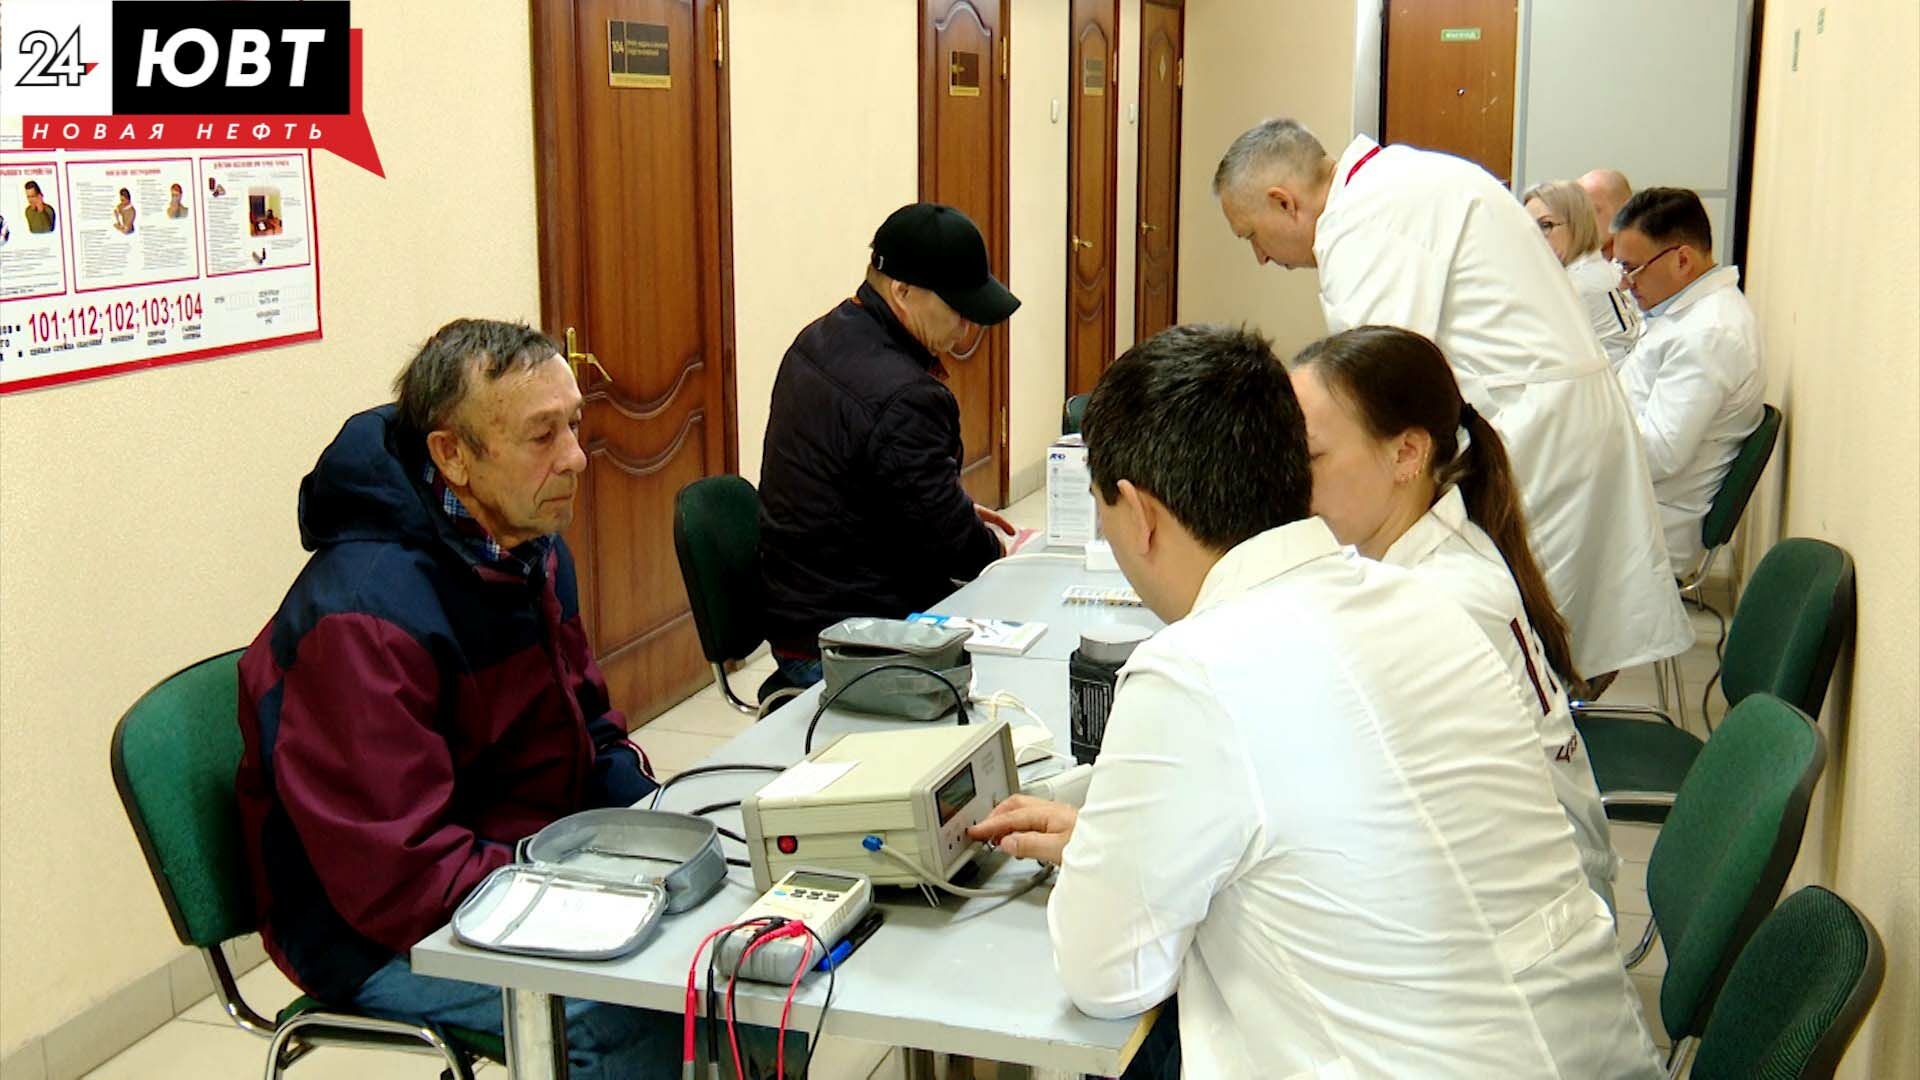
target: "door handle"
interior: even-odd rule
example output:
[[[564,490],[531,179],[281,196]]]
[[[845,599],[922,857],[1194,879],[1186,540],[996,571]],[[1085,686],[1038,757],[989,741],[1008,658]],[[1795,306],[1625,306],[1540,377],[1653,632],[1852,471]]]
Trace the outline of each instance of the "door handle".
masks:
[[[1139,230],[1142,236],[1150,232],[1157,230],[1158,227],[1144,220],[1139,222]]]
[[[578,347],[578,338],[575,328],[569,326],[565,332],[566,359],[578,383],[581,363],[589,364],[607,384],[612,384],[614,380],[604,367],[592,353],[581,351]]]
[[[1091,249],[1096,245],[1091,241],[1086,241],[1075,235],[1070,238],[1073,248],[1078,249]]]

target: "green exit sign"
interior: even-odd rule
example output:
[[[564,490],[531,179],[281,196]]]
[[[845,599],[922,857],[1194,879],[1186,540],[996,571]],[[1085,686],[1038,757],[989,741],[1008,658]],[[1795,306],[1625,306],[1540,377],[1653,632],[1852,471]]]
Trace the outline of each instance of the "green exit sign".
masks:
[[[1441,33],[1441,42],[1472,42],[1481,40],[1481,27],[1466,27],[1464,28],[1442,28]]]

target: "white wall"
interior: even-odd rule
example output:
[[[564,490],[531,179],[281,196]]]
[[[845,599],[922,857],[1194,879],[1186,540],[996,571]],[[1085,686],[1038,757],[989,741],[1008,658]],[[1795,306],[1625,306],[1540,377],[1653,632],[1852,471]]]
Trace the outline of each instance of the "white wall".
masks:
[[[1178,315],[1181,322],[1250,323],[1271,336],[1283,357],[1325,334],[1314,272],[1257,267],[1248,245],[1232,236],[1212,195],[1211,182],[1219,158],[1234,138],[1265,117],[1290,116],[1306,124],[1336,158],[1352,137],[1354,8],[1346,3],[1278,4],[1268,0],[1193,0],[1186,12]]]
[[[1620,168],[1636,187],[1679,186],[1700,192],[1714,225],[1716,254],[1724,260],[1729,249],[1728,221],[1733,202],[1751,0],[1614,0],[1604,5],[1557,0],[1529,0],[1522,6],[1515,122],[1515,190],[1544,181],[1575,178],[1596,167]]]
[[[1877,0],[1847,5],[1783,0],[1768,5],[1758,112],[1747,291],[1761,322],[1769,395],[1786,417],[1770,471],[1780,484],[1761,488],[1747,512],[1747,569],[1780,536],[1817,536],[1847,548],[1856,562],[1858,605],[1853,647],[1843,654],[1821,722],[1830,752],[1792,887],[1808,881],[1828,885],[1866,912],[1887,949],[1886,984],[1840,1070],[1845,1078],[1920,1076],[1920,771],[1920,622],[1920,562],[1914,549],[1920,530],[1920,256],[1920,212],[1912,195],[1920,164],[1920,11],[1911,0]],[[1799,71],[1792,69],[1795,34],[1799,36]]]
[[[1065,392],[1067,177],[1069,38],[1069,0],[1018,0],[1012,6],[1010,122],[1010,188],[1011,196],[1009,284],[1023,304],[1010,322],[1009,401],[1010,499],[1019,499],[1043,486],[1045,448],[1058,436]]]
[[[388,382],[434,328],[457,315],[539,319],[528,9],[510,4],[483,21],[453,0],[356,5],[353,21],[366,30],[366,100],[387,176],[385,181],[322,152],[315,155],[316,201],[322,250],[324,341],[0,397],[0,820],[0,1057],[181,955],[109,778],[107,743],[119,715],[153,683],[194,660],[247,643],[263,625],[305,559],[294,527],[297,483],[348,415],[390,397]],[[459,206],[456,216],[421,210]]]

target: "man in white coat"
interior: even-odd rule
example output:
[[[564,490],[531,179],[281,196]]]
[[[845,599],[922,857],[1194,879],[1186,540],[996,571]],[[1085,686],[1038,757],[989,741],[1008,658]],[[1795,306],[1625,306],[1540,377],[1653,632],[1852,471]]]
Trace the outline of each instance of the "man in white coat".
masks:
[[[1690,577],[1704,554],[1700,525],[1741,446],[1762,420],[1764,387],[1759,328],[1753,311],[1739,287],[1739,268],[1714,263],[1709,217],[1695,192],[1673,188],[1651,188],[1636,194],[1620,209],[1616,219],[1616,257],[1639,305],[1649,314],[1647,330],[1623,362],[1620,373],[1645,450],[1676,576]]]
[[[1615,214],[1633,194],[1630,183],[1624,173],[1614,169],[1603,168],[1592,170],[1581,176],[1577,182],[1588,197],[1593,207],[1601,254],[1609,260],[1614,259],[1612,224]]]
[[[1082,809],[1016,795],[971,831],[1011,854],[1060,864],[1047,916],[1056,967],[1073,1003],[1095,1017],[1134,1016],[1176,994],[1183,1075],[1213,1079],[1386,1077],[1652,1080],[1660,1071],[1618,954],[1611,917],[1580,869],[1571,827],[1555,801],[1526,695],[1484,634],[1445,593],[1405,570],[1354,555],[1309,508],[1312,484],[1303,418],[1286,372],[1263,339],[1246,330],[1182,325],[1148,339],[1115,362],[1094,391],[1083,426],[1099,515],[1122,571],[1167,628],[1137,649],[1123,670]]]
[[[1571,632],[1574,661],[1581,675],[1604,685],[1607,673],[1676,655],[1692,645],[1693,631],[1677,596],[1643,451],[1623,394],[1590,328],[1580,301],[1525,209],[1484,170],[1459,158],[1356,138],[1336,162],[1309,131],[1289,119],[1264,121],[1238,138],[1222,158],[1212,186],[1234,235],[1248,240],[1259,263],[1318,268],[1322,310],[1331,333],[1366,324],[1397,325],[1438,343],[1454,369],[1463,396],[1501,432],[1520,483],[1532,545]]]

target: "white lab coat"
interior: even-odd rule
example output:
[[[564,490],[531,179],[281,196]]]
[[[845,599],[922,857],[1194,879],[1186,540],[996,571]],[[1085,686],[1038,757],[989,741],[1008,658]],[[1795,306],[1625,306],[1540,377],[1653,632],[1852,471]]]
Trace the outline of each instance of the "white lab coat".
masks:
[[[1184,1074],[1191,1079],[1242,1078],[1466,1077],[1651,1078],[1660,1072],[1616,947],[1612,920],[1581,874],[1567,821],[1549,795],[1550,782],[1521,690],[1468,616],[1425,581],[1343,550],[1319,518],[1272,529],[1235,547],[1208,573],[1192,612],[1138,648],[1122,672],[1103,745],[1047,911],[1058,970],[1074,1003],[1096,1017],[1134,1015],[1178,992]]]
[[[1757,428],[1763,416],[1764,396],[1760,333],[1753,310],[1739,287],[1738,267],[1718,266],[1651,310],[1647,331],[1622,367],[1620,378],[1634,412],[1650,470],[1675,576],[1689,576],[1704,553],[1701,530],[1703,519],[1744,440]]]
[[[1461,490],[1450,487],[1428,512],[1394,542],[1381,561],[1407,569],[1447,594],[1475,620],[1533,708],[1529,709],[1552,780],[1555,797],[1569,821],[1588,883],[1611,910],[1614,906],[1613,885],[1621,861],[1612,848],[1609,826],[1585,746],[1573,724],[1567,692],[1547,664],[1545,649],[1529,620],[1511,569],[1489,535],[1469,518]]]
[[[1566,266],[1566,271],[1587,312],[1589,322],[1613,370],[1617,373],[1624,359],[1644,329],[1644,318],[1636,302],[1628,291],[1620,286],[1620,271],[1613,262],[1595,251],[1581,256]]]
[[[1314,242],[1323,312],[1333,332],[1369,323],[1400,326],[1429,336],[1446,352],[1465,398],[1501,432],[1520,486],[1532,547],[1570,628],[1576,668],[1584,675],[1595,675],[1675,655],[1690,647],[1694,634],[1675,590],[1646,462],[1624,395],[1595,340],[1568,277],[1519,203],[1481,168],[1451,156],[1396,146],[1384,148],[1347,182],[1346,178],[1375,142],[1363,135],[1340,156]]]

